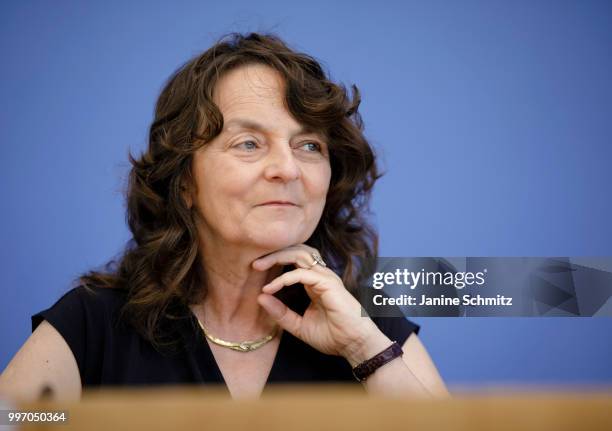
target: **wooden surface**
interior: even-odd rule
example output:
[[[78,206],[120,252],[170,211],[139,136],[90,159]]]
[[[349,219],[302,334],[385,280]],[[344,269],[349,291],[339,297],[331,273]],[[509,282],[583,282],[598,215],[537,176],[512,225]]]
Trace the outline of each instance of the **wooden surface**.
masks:
[[[27,410],[69,410],[69,423],[62,425],[38,424],[25,424],[19,429],[102,430],[138,429],[157,430],[180,430],[187,429],[210,430],[342,430],[525,430],[612,430],[612,389],[571,391],[501,390],[453,392],[453,398],[445,400],[431,400],[373,397],[356,392],[348,386],[285,386],[275,388],[258,400],[231,400],[216,389],[169,387],[163,388],[102,390],[85,392],[81,402],[65,404],[44,402],[21,404],[19,408]]]

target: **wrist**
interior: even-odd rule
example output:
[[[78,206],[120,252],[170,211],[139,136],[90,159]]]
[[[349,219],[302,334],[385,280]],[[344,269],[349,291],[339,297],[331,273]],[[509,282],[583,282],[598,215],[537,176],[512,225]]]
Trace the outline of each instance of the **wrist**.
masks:
[[[342,356],[348,361],[352,368],[371,358],[389,347],[393,342],[372,322],[372,327],[369,329],[357,340],[345,348]]]

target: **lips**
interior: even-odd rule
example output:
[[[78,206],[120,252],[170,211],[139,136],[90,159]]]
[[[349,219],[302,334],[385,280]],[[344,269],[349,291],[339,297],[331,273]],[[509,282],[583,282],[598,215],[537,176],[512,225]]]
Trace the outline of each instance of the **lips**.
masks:
[[[258,206],[271,205],[278,205],[293,206],[297,206],[294,202],[288,201],[279,200],[275,200],[273,201],[268,201],[261,204]]]

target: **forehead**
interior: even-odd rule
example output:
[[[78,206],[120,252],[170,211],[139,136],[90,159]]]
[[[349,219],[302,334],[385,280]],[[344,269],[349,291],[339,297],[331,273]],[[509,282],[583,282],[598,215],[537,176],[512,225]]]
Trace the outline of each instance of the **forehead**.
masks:
[[[222,112],[236,110],[258,105],[272,106],[278,109],[283,107],[284,91],[284,79],[277,71],[268,66],[259,64],[250,64],[233,69],[223,74],[215,86],[213,94],[213,99]]]
[[[250,64],[228,71],[221,77],[216,86],[213,95],[213,99],[223,114],[224,120],[224,129],[228,131],[247,129],[254,129],[264,131],[271,131],[281,128],[290,128],[293,134],[317,133],[317,131],[297,122],[287,110],[284,103],[285,91],[285,82],[281,74],[271,67],[261,64]]]
[[[285,81],[282,75],[270,66],[256,63],[238,67],[223,74],[214,89],[213,100],[223,115],[224,131],[229,132],[239,131],[245,129],[276,133],[284,133],[286,128],[291,135],[306,134],[316,134],[323,139],[327,138],[325,132],[300,123],[290,114],[285,105]]]

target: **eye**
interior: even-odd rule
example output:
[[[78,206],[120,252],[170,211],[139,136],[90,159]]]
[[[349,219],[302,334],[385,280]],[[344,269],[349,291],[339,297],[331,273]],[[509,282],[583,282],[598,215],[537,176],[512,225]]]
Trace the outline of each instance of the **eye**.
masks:
[[[308,152],[321,152],[322,147],[321,146],[319,143],[315,142],[307,142],[303,144],[299,147],[306,147],[306,148]]]
[[[246,150],[247,151],[252,151],[256,149],[257,147],[257,143],[253,140],[246,140],[234,145],[234,148],[241,148]]]

